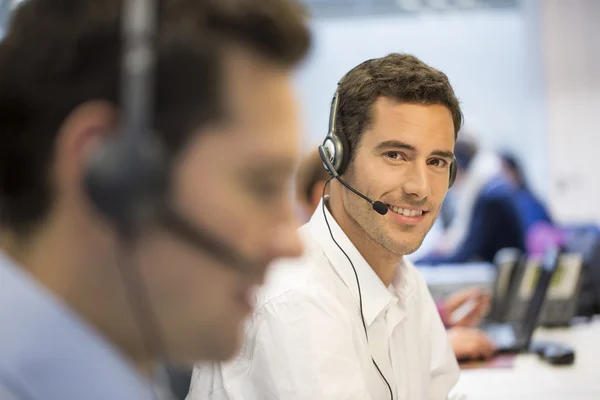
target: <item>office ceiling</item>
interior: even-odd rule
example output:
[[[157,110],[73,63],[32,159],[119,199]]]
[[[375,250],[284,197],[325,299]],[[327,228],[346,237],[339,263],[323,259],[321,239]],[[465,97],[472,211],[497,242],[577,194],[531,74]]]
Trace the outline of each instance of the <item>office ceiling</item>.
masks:
[[[365,15],[418,13],[427,12],[446,12],[469,11],[481,9],[509,9],[518,7],[521,0],[300,0],[307,4],[312,15],[316,17],[335,17]]]

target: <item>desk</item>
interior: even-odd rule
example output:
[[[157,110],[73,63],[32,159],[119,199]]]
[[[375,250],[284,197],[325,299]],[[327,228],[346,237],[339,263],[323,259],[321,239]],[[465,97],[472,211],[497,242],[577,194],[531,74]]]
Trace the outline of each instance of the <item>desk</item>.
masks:
[[[461,289],[469,287],[476,286],[488,289],[492,292],[494,280],[496,276],[496,269],[493,264],[487,263],[463,263],[459,264],[446,264],[432,267],[419,264],[418,268],[424,278],[433,297],[436,301],[445,297]]]
[[[534,335],[534,340],[554,340],[570,346],[576,350],[576,356],[575,363],[571,366],[553,366],[541,360],[535,355],[525,354],[517,356],[513,368],[501,369],[479,369],[462,371],[459,381],[455,389],[457,393],[465,395],[467,400],[587,400],[600,400],[600,318],[591,322],[578,325],[569,328],[551,329],[537,329]]]

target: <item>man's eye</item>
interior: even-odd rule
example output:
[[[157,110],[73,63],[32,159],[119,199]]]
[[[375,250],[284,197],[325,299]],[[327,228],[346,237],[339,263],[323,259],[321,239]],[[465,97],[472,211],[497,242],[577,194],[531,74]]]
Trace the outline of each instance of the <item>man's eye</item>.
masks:
[[[429,164],[435,167],[444,168],[449,164],[444,160],[442,159],[432,159],[434,160],[430,160]]]
[[[396,151],[390,151],[385,153],[385,156],[390,159],[395,160],[400,160],[403,158],[401,153]]]
[[[261,183],[257,183],[253,185],[253,191],[259,196],[264,198],[268,198],[276,196],[281,192],[282,188],[280,184],[271,183],[267,182],[263,182]]]

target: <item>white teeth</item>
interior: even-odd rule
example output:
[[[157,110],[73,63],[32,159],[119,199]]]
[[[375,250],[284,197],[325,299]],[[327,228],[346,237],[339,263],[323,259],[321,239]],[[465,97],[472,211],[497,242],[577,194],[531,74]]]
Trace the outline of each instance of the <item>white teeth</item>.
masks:
[[[394,206],[390,206],[391,210],[396,213],[402,215],[409,217],[421,216],[424,212],[420,210],[414,210],[404,209]]]

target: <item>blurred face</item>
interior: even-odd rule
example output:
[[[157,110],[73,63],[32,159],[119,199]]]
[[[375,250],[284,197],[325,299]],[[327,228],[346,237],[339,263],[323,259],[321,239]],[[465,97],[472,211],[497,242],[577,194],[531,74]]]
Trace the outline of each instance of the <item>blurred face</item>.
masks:
[[[503,162],[502,165],[502,171],[504,175],[509,181],[511,184],[517,187],[519,186],[520,182],[519,176],[513,168],[505,162]]]
[[[227,92],[232,119],[226,126],[205,131],[195,137],[181,155],[175,169],[174,202],[179,212],[193,224],[209,232],[257,264],[244,273],[164,232],[154,233],[147,238],[142,256],[150,293],[171,357],[177,361],[223,360],[232,356],[237,349],[241,335],[242,323],[252,310],[253,289],[262,282],[267,265],[276,258],[298,256],[302,250],[296,232],[298,224],[294,216],[290,186],[299,147],[298,121],[296,103],[289,72],[240,51],[227,56],[228,76]]]
[[[358,227],[380,245],[396,255],[409,254],[417,250],[439,214],[449,183],[449,166],[453,159],[455,136],[451,113],[446,107],[439,105],[419,105],[400,103],[387,98],[380,98],[374,105],[372,127],[364,133],[356,151],[354,160],[345,176],[353,185],[372,199],[377,199],[388,205],[389,211],[385,216],[377,215],[368,203],[347,191],[343,191],[342,198],[345,211]]]
[[[301,209],[302,215],[304,220],[308,221],[312,216],[317,208],[321,200],[323,193],[323,189],[327,181],[325,180],[317,180],[311,188],[308,199],[304,194],[298,196],[297,202]]]

